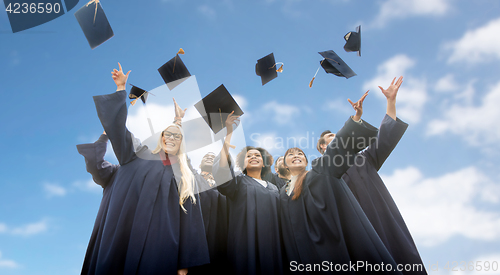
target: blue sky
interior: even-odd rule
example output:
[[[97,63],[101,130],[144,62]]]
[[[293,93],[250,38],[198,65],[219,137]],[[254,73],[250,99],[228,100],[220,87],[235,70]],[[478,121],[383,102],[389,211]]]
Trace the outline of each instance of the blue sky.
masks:
[[[128,81],[145,89],[157,91],[157,97],[150,97],[149,113],[156,113],[154,103],[163,106],[169,121],[173,115],[170,98],[174,96],[182,107],[188,108],[186,116],[193,118],[198,114],[191,104],[223,83],[245,111],[234,144],[240,147],[245,144],[263,146],[277,157],[289,147],[299,145],[304,148],[310,159],[319,154],[314,148],[318,135],[325,129],[338,130],[352,112],[346,98],[357,99],[369,88],[370,92],[365,101],[363,119],[378,127],[385,113],[385,101],[377,86],[388,87],[393,77],[404,75],[397,103],[397,116],[411,125],[380,172],[405,219],[429,272],[436,274],[457,274],[445,268],[446,262],[460,270],[462,261],[484,266],[485,261],[500,263],[500,173],[498,169],[499,158],[500,82],[498,75],[500,67],[500,1],[406,0],[354,1],[329,0],[307,1],[303,0],[215,1],[156,0],[139,2],[123,1],[101,1],[116,36],[95,49],[91,50],[73,14],[84,2],[67,14],[40,26],[12,34],[6,12],[0,12],[0,91],[3,96],[1,134],[2,149],[0,191],[0,274],[79,274],[102,193],[85,170],[84,160],[77,152],[75,144],[94,142],[102,131],[91,96],[114,92],[116,88],[109,72],[120,62],[125,71],[132,70]],[[181,56],[193,77],[172,91],[167,90],[156,69],[175,55],[180,47],[187,53]],[[335,77],[320,70],[311,89],[308,85],[322,58],[317,52],[333,49],[358,75],[349,79]],[[255,61],[272,52],[284,66],[284,72],[263,87],[255,73]],[[360,24],[362,29],[362,56],[345,52],[343,36]],[[145,121],[139,104],[130,109],[130,127],[139,131]],[[198,167],[201,151],[191,152],[194,166]],[[431,271],[434,264],[439,264],[439,271]],[[114,161],[112,152],[108,152],[107,159]],[[500,274],[490,271],[477,274]],[[475,274],[472,270],[458,273]]]

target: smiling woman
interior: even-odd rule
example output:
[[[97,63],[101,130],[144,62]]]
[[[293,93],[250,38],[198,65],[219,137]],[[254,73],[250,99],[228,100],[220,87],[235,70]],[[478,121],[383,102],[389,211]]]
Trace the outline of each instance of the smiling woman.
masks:
[[[279,194],[276,186],[267,181],[263,180],[270,171],[271,157],[265,149],[247,146],[237,156],[236,164],[243,173],[235,175],[233,163],[229,156],[228,151],[233,129],[233,123],[239,118],[231,113],[226,120],[227,134],[223,148],[214,161],[213,172],[220,193],[226,196],[229,215],[228,214],[227,253],[232,274],[283,274],[283,268],[280,229],[278,216],[279,202],[278,198]]]
[[[371,266],[382,263],[395,267],[387,273],[400,274],[395,269],[396,263],[380,239],[347,185],[341,177],[349,167],[356,153],[362,149],[359,145],[365,139],[376,136],[377,132],[376,128],[361,120],[362,104],[366,94],[356,103],[351,103],[356,110],[356,115],[348,119],[344,126],[334,137],[341,142],[332,142],[326,146],[326,151],[323,156],[312,161],[311,170],[306,171],[307,159],[303,151],[298,148],[291,148],[285,153],[284,166],[289,168],[292,178],[289,184],[280,190],[280,214],[284,247],[291,271],[314,271],[306,269],[294,269],[291,263],[295,263],[295,266],[319,267],[325,261],[337,266],[344,266],[354,263],[361,262]],[[363,274],[370,272],[366,269],[355,270]],[[321,270],[327,273],[336,273],[331,269]],[[345,161],[331,161],[339,157]],[[354,270],[347,270],[351,273],[355,274]]]
[[[92,236],[98,236],[90,241],[81,274],[186,274],[189,268],[209,263],[208,249],[201,212],[198,195],[194,191],[194,176],[188,165],[183,132],[179,122],[185,112],[174,101],[176,112],[175,124],[166,128],[159,139],[157,148],[152,151],[144,145],[135,146],[133,134],[126,129],[127,110],[125,84],[129,74],[124,75],[120,64],[120,70],[114,70],[112,74],[117,87],[116,93],[94,97],[97,112],[104,129],[112,144],[114,152],[120,164],[106,193],[109,198],[102,205],[104,215],[98,215]]]

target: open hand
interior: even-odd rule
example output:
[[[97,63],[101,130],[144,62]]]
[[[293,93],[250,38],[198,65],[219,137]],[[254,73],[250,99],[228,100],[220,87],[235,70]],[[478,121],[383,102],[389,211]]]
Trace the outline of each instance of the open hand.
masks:
[[[387,100],[395,100],[397,95],[397,93],[403,81],[403,76],[400,76],[396,82],[395,84],[396,77],[393,79],[390,85],[387,89],[388,90],[383,89],[381,86],[377,86],[381,89],[382,93],[386,96]]]

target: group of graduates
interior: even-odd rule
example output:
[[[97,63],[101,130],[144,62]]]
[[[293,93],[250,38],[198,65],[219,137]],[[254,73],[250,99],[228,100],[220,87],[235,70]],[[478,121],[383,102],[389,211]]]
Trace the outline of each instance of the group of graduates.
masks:
[[[182,121],[185,111],[174,100],[175,114],[174,122],[162,131],[154,151],[139,142],[126,128],[127,108],[125,86],[129,73],[124,74],[120,65],[119,70],[113,69],[112,76],[117,86],[116,93],[94,97],[97,113],[105,132],[95,143],[77,145],[78,150],[85,158],[87,170],[104,190],[102,199],[86,253],[81,274],[220,274],[248,274],[341,273],[362,274],[378,271],[394,274],[426,274],[425,268],[409,231],[392,197],[377,172],[409,126],[396,117],[396,97],[403,78],[395,79],[387,89],[380,88],[387,99],[387,111],[379,130],[361,119],[363,102],[368,92],[357,102],[350,101],[355,113],[336,134],[325,131],[318,142],[317,148],[323,156],[311,161],[311,169],[306,171],[309,161],[301,148],[290,148],[275,163],[275,173],[270,172],[274,159],[264,148],[245,146],[233,161],[229,151],[234,126],[240,118],[231,112],[225,121],[227,132],[221,152],[206,154],[201,161],[199,173],[193,168],[187,155]],[[120,165],[115,165],[104,160],[108,139]]]

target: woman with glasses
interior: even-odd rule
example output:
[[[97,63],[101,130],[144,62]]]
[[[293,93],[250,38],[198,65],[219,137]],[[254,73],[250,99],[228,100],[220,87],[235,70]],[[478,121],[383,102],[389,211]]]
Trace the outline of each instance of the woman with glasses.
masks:
[[[174,101],[176,113],[175,123],[167,127],[161,134],[156,148],[152,151],[144,145],[134,146],[134,137],[125,126],[127,110],[125,85],[130,71],[125,75],[119,63],[119,70],[113,69],[112,76],[117,86],[117,92],[107,95],[95,96],[94,100],[99,118],[112,145],[120,166],[115,175],[109,191],[109,205],[98,229],[96,241],[89,244],[81,274],[187,274],[188,268],[209,263],[209,256],[199,201],[195,185],[195,179],[187,160],[183,132],[180,123],[185,111],[180,108]]]

